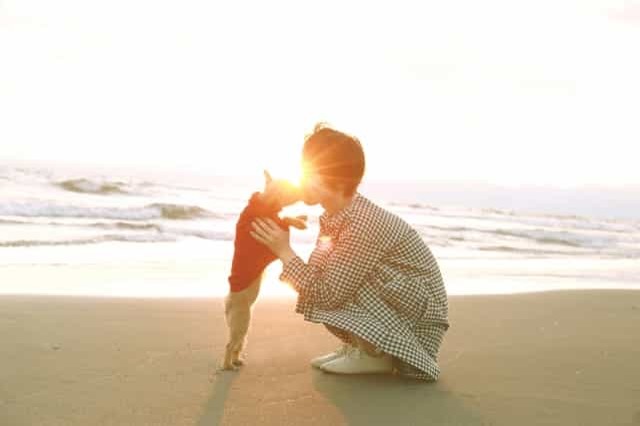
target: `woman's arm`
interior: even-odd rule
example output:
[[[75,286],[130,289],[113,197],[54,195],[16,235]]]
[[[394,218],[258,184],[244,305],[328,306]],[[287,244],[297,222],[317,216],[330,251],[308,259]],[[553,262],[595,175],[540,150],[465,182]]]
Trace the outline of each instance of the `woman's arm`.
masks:
[[[319,243],[315,250],[330,250],[325,268],[321,269],[315,265],[305,263],[291,248],[289,242],[289,233],[284,231],[269,219],[257,219],[253,225],[254,230],[251,234],[255,239],[269,247],[283,262],[283,270],[280,279],[291,284],[298,293],[323,309],[334,309],[342,305],[352,298],[367,276],[372,271],[383,255],[383,248],[371,237],[372,232],[361,227],[349,227],[342,232],[338,241],[327,240]]]
[[[300,257],[295,254],[287,259],[283,259],[283,269],[280,279],[291,284],[298,293],[313,304],[323,309],[334,309],[340,307],[353,298],[367,276],[381,259],[383,253],[379,245],[373,243],[371,239],[364,233],[356,230],[345,230],[338,241],[328,241],[320,243],[316,250],[332,250],[328,256],[326,268],[322,269],[315,265],[305,263]],[[331,244],[336,244],[332,248]]]

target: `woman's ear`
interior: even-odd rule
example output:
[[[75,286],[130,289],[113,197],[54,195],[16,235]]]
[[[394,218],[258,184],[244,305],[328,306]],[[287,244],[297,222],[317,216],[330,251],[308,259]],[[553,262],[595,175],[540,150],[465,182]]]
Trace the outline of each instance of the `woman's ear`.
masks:
[[[335,186],[334,186],[331,188],[334,193],[343,196],[345,196],[347,192],[346,193],[346,189],[347,185],[342,183],[336,183]]]

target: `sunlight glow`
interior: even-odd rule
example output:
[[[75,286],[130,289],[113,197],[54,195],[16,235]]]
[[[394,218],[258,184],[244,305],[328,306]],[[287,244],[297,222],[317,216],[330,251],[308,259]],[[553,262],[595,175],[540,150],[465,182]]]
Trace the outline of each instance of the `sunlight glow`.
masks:
[[[264,166],[288,179],[299,179],[299,156],[304,137],[319,120],[360,138],[367,156],[367,178],[431,180],[443,179],[478,180],[515,185],[526,183],[566,186],[588,183],[620,185],[640,182],[636,99],[640,98],[640,56],[635,54],[640,38],[636,3],[616,0],[537,2],[525,5],[506,2],[409,2],[368,4],[366,15],[358,5],[329,0],[320,8],[308,8],[299,3],[189,3],[167,2],[101,3],[66,0],[53,3],[41,0],[9,0],[0,7],[0,105],[2,150],[0,160],[26,159],[203,170],[219,175],[256,176]],[[326,31],[326,22],[333,22],[333,31]]]
[[[317,245],[318,249],[324,250],[328,250],[332,245],[332,241],[331,236],[327,235],[321,235],[318,239],[318,243]]]

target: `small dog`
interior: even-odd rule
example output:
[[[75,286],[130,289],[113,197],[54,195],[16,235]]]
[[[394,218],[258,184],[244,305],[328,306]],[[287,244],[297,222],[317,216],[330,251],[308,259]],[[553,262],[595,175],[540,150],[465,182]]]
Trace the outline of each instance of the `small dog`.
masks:
[[[254,239],[249,233],[252,229],[251,222],[258,217],[268,217],[278,224],[282,229],[287,229],[292,226],[298,229],[306,229],[306,216],[289,217],[279,218],[278,213],[283,207],[293,204],[301,199],[299,189],[285,180],[275,180],[265,171],[265,187],[262,193],[254,193],[237,221],[231,272],[229,277],[230,291],[225,300],[225,317],[229,332],[229,338],[225,350],[224,359],[221,368],[225,370],[237,370],[245,361],[239,357],[246,344],[246,339],[251,319],[251,309],[258,295],[263,274],[266,267],[277,258],[268,248]]]

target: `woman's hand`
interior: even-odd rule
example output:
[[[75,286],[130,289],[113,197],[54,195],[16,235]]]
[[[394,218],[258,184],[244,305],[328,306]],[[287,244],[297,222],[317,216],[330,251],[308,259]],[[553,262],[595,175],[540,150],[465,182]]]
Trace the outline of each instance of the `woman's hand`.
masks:
[[[268,218],[258,218],[251,224],[254,231],[250,231],[250,235],[259,242],[263,244],[267,247],[286,264],[288,260],[296,256],[290,246],[289,239],[289,232],[282,229],[272,220]]]

